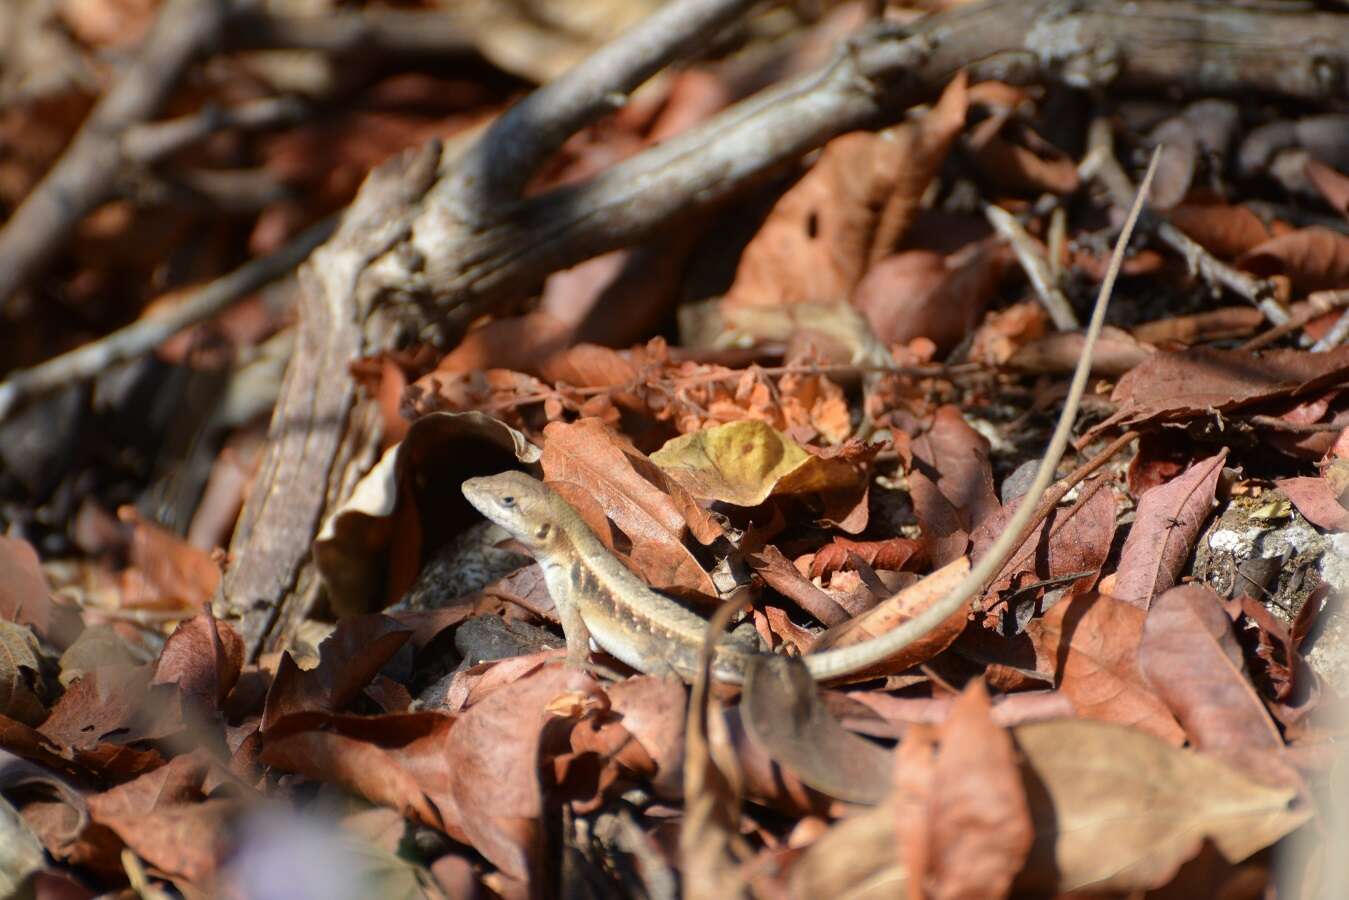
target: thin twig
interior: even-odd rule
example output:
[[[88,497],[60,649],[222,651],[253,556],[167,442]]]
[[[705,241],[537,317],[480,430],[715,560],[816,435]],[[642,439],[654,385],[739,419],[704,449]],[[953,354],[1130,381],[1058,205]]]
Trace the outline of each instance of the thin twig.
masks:
[[[142,52],[91,111],[67,150],[0,230],[0,309],[56,251],[85,214],[108,199],[123,161],[120,140],[127,128],[148,119],[162,106],[188,66],[215,43],[225,24],[231,4],[228,0],[168,0],[143,45]]]
[[[1291,422],[1277,417],[1265,415],[1251,415],[1238,420],[1264,429],[1289,434],[1314,434],[1343,431],[1345,427],[1342,423],[1328,422],[1299,423]]]
[[[1272,281],[1257,278],[1234,268],[1219,260],[1156,211],[1150,211],[1142,227],[1152,232],[1161,241],[1184,257],[1190,270],[1212,286],[1225,288],[1245,298],[1259,309],[1272,324],[1281,325],[1289,316],[1277,300],[1278,293]],[[1133,185],[1113,152],[1113,137],[1109,121],[1102,118],[1092,121],[1089,130],[1088,139],[1095,177],[1105,186],[1114,205],[1125,208],[1133,194]]]
[[[128,326],[29,369],[12,372],[0,384],[0,421],[21,401],[70,383],[93,378],[114,364],[143,354],[184,328],[208,318],[238,299],[291,271],[333,232],[337,219],[331,217],[311,227],[279,250],[248,263],[231,273],[207,284],[168,309],[150,314]]]
[[[515,203],[539,168],[572,134],[600,117],[624,106],[629,93],[673,60],[685,54],[754,5],[755,0],[688,0],[667,4],[549,84],[543,86],[502,114],[461,160],[454,175],[441,184],[435,193],[470,224],[498,215],[504,204]]]
[[[1037,296],[1047,311],[1056,328],[1062,331],[1072,331],[1080,328],[1080,324],[1069,302],[1057,286],[1053,275],[1037,243],[1014,216],[997,206],[989,204],[985,206],[986,218],[998,233],[1009,242],[1022,268],[1026,274]]]
[[[1249,352],[1262,348],[1292,332],[1298,330],[1314,319],[1331,311],[1349,306],[1349,290],[1315,291],[1296,309],[1286,322],[1275,326],[1240,345],[1238,349]],[[1346,320],[1343,315],[1340,320],[1322,340],[1330,339],[1336,328]],[[1343,335],[1335,343],[1343,342]],[[1313,345],[1313,350],[1319,349]]]
[[[477,57],[478,53],[470,32],[451,10],[439,10],[422,12],[392,9],[364,9],[357,11],[288,16],[263,9],[248,9],[232,15],[224,36],[224,45],[230,50],[265,50],[280,49],[305,50],[337,55],[356,54],[406,57],[432,57],[442,62],[459,57]]]
[[[310,105],[295,97],[261,98],[231,108],[208,104],[195,113],[166,121],[133,125],[127,128],[122,138],[122,151],[125,157],[142,165],[154,164],[223,130],[234,129],[254,131],[291,125],[302,120],[311,110]]]

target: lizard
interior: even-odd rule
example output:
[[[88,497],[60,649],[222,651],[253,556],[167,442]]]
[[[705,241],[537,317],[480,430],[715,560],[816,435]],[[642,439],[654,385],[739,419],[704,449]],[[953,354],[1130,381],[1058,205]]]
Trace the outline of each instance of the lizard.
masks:
[[[648,674],[674,674],[686,681],[694,680],[708,622],[650,587],[612,555],[580,516],[555,490],[524,472],[510,470],[495,475],[466,479],[461,492],[480,513],[500,526],[526,547],[540,564],[566,638],[568,665],[584,666],[591,642],[632,668]],[[1021,532],[1029,525],[1066,449],[1090,372],[1092,356],[1126,246],[1139,215],[1158,160],[1155,152],[1116,245],[1095,303],[1067,397],[1030,488],[993,545],[950,592],[898,627],[860,643],[804,655],[801,659],[814,681],[826,681],[869,669],[917,641],[979,594],[1022,540]],[[714,679],[740,684],[757,651],[743,649],[719,637],[712,665]]]

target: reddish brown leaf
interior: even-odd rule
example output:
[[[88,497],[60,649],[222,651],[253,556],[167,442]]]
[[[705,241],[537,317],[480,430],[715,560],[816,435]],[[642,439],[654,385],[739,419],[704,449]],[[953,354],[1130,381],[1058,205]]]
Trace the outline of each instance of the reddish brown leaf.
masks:
[[[1296,289],[1302,291],[1330,290],[1345,287],[1349,282],[1349,236],[1322,227],[1312,226],[1275,237],[1253,248],[1241,257],[1239,263],[1241,267],[1260,276],[1287,275]]]
[[[854,554],[874,569],[887,570],[901,570],[912,560],[920,559],[924,548],[923,542],[906,538],[893,538],[875,541],[858,541],[836,536],[831,543],[817,550],[811,561],[809,573],[811,578],[817,578],[852,567],[851,559]]]
[[[1324,477],[1294,477],[1276,481],[1280,490],[1289,498],[1304,517],[1318,527],[1334,532],[1349,531],[1349,510],[1342,505],[1338,494]]]
[[[856,644],[888,631],[911,619],[931,606],[949,593],[969,571],[969,561],[963,555],[917,583],[896,593],[869,611],[830,629],[820,636],[813,650],[819,650]],[[922,638],[906,647],[890,658],[879,663],[866,673],[856,673],[856,678],[872,672],[895,673],[930,660],[951,645],[964,629],[969,617],[968,611],[963,605]]]
[[[300,714],[281,737],[267,736],[260,760],[265,764],[337,784],[377,804],[387,806],[409,818],[463,840],[459,814],[450,791],[449,759],[446,753],[447,738],[456,719],[439,712],[418,712],[369,717],[329,716],[321,714]]]
[[[1217,482],[1226,458],[1226,449],[1216,455],[1193,465],[1183,474],[1170,481],[1147,490],[1140,499],[1135,519],[1123,548],[1112,591],[1116,599],[1147,609],[1155,595],[1176,584],[1202,527],[1212,510]]]
[[[767,545],[759,551],[748,556],[747,561],[753,570],[771,587],[791,600],[826,626],[838,625],[850,618],[850,611],[841,606],[839,600],[810,581],[773,545]]]
[[[182,717],[180,699],[176,688],[168,685],[151,686],[152,670],[148,667],[108,667],[91,672],[73,683],[61,697],[38,730],[52,740],[79,750],[96,751],[104,744],[130,744],[134,742],[159,740],[181,733],[185,727]]]
[[[63,648],[75,639],[81,628],[76,614],[53,603],[37,554],[30,544],[20,539],[0,535],[0,618],[31,627],[38,636]]]
[[[1349,375],[1349,346],[1322,353],[1279,349],[1258,355],[1249,352],[1193,348],[1177,353],[1154,353],[1121,378],[1111,396],[1120,409],[1091,431],[1092,435],[1114,425],[1130,425],[1153,420],[1181,420],[1233,410],[1251,403],[1278,399],[1340,381]]]
[[[229,623],[217,621],[209,612],[181,624],[168,639],[154,667],[151,684],[174,684],[185,693],[196,698],[211,708],[219,709],[240,675],[243,658],[243,642]]]
[[[1006,361],[1007,365],[1019,371],[1033,373],[1068,374],[1072,372],[1084,346],[1085,335],[1078,332],[1057,332],[1022,346]],[[1153,348],[1143,345],[1127,332],[1107,326],[1102,331],[1093,351],[1091,372],[1098,377],[1118,377],[1137,365],[1153,352]]]
[[[1077,575],[1073,583],[1076,590],[1085,590],[1090,587],[1109,554],[1115,528],[1115,502],[1113,494],[1100,480],[1088,484],[1082,496],[1068,509],[1055,509],[1011,556],[1000,572],[988,585],[987,594],[991,597],[1007,591],[1018,591],[1023,580],[1049,581]],[[1018,500],[985,519],[972,536],[975,560],[986,553],[1015,512]],[[991,603],[985,608],[994,609],[999,604]]]
[[[1138,668],[1137,656],[1146,613],[1137,607],[1102,595],[1078,595],[1065,599],[1026,626],[1035,648],[1039,668],[1053,676],[1056,684],[1082,716],[1137,727],[1177,746],[1184,742],[1184,733],[1165,705],[1144,680]]]
[[[1235,259],[1274,236],[1259,216],[1244,205],[1232,205],[1220,202],[1193,202],[1182,204],[1171,210],[1169,218],[1178,228],[1220,259]]]
[[[1006,896],[1013,879],[1025,861],[1035,838],[1017,764],[1016,752],[1009,734],[991,721],[989,698],[981,681],[975,680],[961,693],[943,727],[933,775],[928,880],[930,895],[939,898],[1000,898]]]
[[[852,295],[852,303],[866,317],[878,339],[886,344],[905,343],[916,338],[927,338],[942,350],[951,348],[969,333],[994,295],[1008,262],[1005,246],[980,242],[948,257],[926,250],[910,250],[884,258],[869,270]]]
[[[509,690],[497,690],[463,712],[446,741],[445,757],[450,775],[450,792],[462,818],[462,826],[471,844],[509,877],[528,881],[541,863],[542,796],[539,772],[545,727],[560,720],[549,708],[564,693],[598,691],[592,679],[561,666],[547,666],[514,683]]]
[[[733,284],[722,303],[729,306],[752,305],[765,306],[836,301],[847,298],[864,274],[866,266],[891,252],[919,209],[922,194],[944,159],[950,144],[963,123],[967,104],[964,75],[955,79],[925,119],[899,126],[886,135],[856,132],[836,138],[827,145],[813,168],[779,200],[768,219],[744,251]]]
[[[1305,170],[1308,178],[1330,206],[1343,216],[1349,217],[1349,177],[1309,156],[1306,163]]]
[[[617,682],[606,689],[611,705],[611,712],[619,717],[619,723],[641,746],[654,765],[654,771],[642,773],[651,779],[656,790],[665,796],[676,797],[682,793],[686,693],[682,687],[671,679],[643,676]]]
[[[264,733],[270,733],[288,716],[309,712],[338,712],[354,700],[379,670],[409,638],[412,630],[385,616],[375,614],[342,619],[333,632],[319,647],[320,663],[308,672],[300,670],[288,653],[284,655],[266,699],[261,728]]]
[[[913,460],[908,482],[915,508],[934,566],[941,566],[964,554],[970,533],[975,525],[999,509],[993,486],[987,441],[966,423],[958,408],[950,405],[937,409],[931,430],[912,442]]]
[[[124,596],[128,598],[128,605],[184,609],[197,612],[209,601],[219,584],[221,570],[209,553],[191,545],[153,522],[141,518],[134,507],[125,506],[118,510],[119,519],[135,527],[129,552],[132,567],[125,575]]]
[[[1173,588],[1157,597],[1148,613],[1139,652],[1139,666],[1145,679],[1182,724],[1191,742],[1200,750],[1224,760],[1261,783],[1296,786],[1301,780],[1285,759],[1283,740],[1246,674],[1242,651],[1218,595],[1206,585],[1187,585]]]
[[[111,830],[135,853],[156,869],[203,887],[214,871],[234,816],[243,809],[238,800],[206,799],[202,791],[202,784],[210,768],[201,758],[193,755],[177,758],[167,765],[128,783],[87,798],[92,821]]]

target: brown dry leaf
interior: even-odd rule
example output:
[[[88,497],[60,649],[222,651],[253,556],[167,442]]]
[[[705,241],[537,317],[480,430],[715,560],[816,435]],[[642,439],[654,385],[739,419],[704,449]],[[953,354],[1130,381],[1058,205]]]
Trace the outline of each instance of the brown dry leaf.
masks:
[[[1041,303],[1031,301],[1013,304],[1005,309],[991,311],[978,326],[971,341],[970,359],[992,366],[1000,366],[1008,362],[1021,347],[1044,336],[1048,329],[1048,315]]]
[[[746,419],[675,438],[651,455],[651,461],[694,496],[744,507],[758,506],[771,496],[815,493],[857,488],[865,478],[861,470],[840,457],[826,458],[809,452],[807,448],[762,422]]]
[[[581,419],[573,423],[552,422],[545,430],[541,463],[546,481],[570,503],[597,535],[655,589],[712,597],[718,595],[710,578],[682,541],[686,531],[705,544],[719,536],[722,530],[676,479],[671,478],[622,436],[597,419]]]
[[[1294,288],[1300,291],[1335,290],[1349,285],[1349,236],[1322,227],[1312,226],[1275,237],[1247,251],[1238,261],[1240,267],[1260,276],[1286,275],[1291,281]]]
[[[1259,785],[1208,756],[1173,747],[1141,731],[1093,720],[1067,720],[1018,726],[1012,733],[1024,757],[1023,771],[1036,839],[1029,861],[1015,885],[1016,890],[1052,893],[1080,890],[1129,892],[1153,889],[1167,883],[1183,863],[1195,855],[1207,837],[1229,861],[1239,861],[1282,838],[1308,819],[1310,810],[1290,807],[1296,791]]]
[[[682,686],[671,679],[649,676],[639,676],[614,683],[606,688],[610,703],[610,712],[619,717],[619,723],[642,747],[654,766],[654,771],[643,772],[659,795],[671,798],[678,797],[682,792],[684,741],[687,696]]]
[[[1215,256],[1227,260],[1236,259],[1274,236],[1262,219],[1247,206],[1228,204],[1220,201],[1204,202],[1186,202],[1171,210],[1169,217],[1173,224]]]
[[[1007,191],[1038,194],[1045,193],[1068,195],[1076,191],[1079,181],[1076,165],[1069,156],[1040,138],[1027,128],[1018,128],[1012,140],[997,133],[981,139],[976,135],[971,141],[975,148],[974,158],[981,171],[999,187]]]
[[[884,900],[908,895],[910,881],[908,871],[896,849],[897,838],[895,810],[882,806],[849,816],[836,823],[808,848],[792,867],[789,875],[790,895],[796,897],[845,897],[851,900]]]
[[[848,620],[851,611],[842,606],[837,598],[808,580],[774,545],[767,545],[757,552],[748,554],[746,562],[770,587],[791,600],[826,626],[838,625]]]
[[[42,571],[38,555],[29,543],[21,539],[0,535],[0,619],[32,627],[37,635],[59,647],[65,647],[74,640],[82,627],[75,612],[52,602],[46,578]]]
[[[195,547],[153,522],[142,518],[133,506],[124,506],[118,510],[118,517],[134,529],[129,552],[131,567],[123,576],[125,604],[129,606],[190,610],[195,613],[209,602],[219,584],[221,574],[219,565],[207,551]]]
[[[778,201],[768,219],[743,253],[732,287],[725,297],[722,306],[771,306],[839,301],[849,297],[870,264],[890,254],[916,214],[924,190],[941,165],[952,141],[963,125],[967,103],[965,78],[962,72],[951,83],[926,117],[880,134],[853,132],[828,142],[813,168]]]
[[[88,799],[89,813],[94,824],[109,829],[135,853],[158,870],[204,888],[214,872],[235,815],[242,812],[243,804],[239,800],[207,798],[202,787],[212,766],[196,754],[178,757],[162,768]]]
[[[1319,191],[1330,206],[1343,216],[1349,217],[1349,177],[1309,156],[1305,167],[1306,175],[1313,185]]]
[[[1139,667],[1147,681],[1177,717],[1195,747],[1241,770],[1258,782],[1275,785],[1299,785],[1300,779],[1286,759],[1283,739],[1248,677],[1241,647],[1219,597],[1208,585],[1178,586],[1157,597],[1148,613],[1139,650]]]
[[[1177,583],[1204,523],[1212,512],[1218,477],[1228,454],[1225,449],[1214,456],[1194,464],[1182,475],[1145,491],[1140,498],[1135,519],[1122,550],[1111,593],[1117,599],[1147,610],[1156,595]]]
[[[40,696],[41,684],[38,640],[29,627],[0,619],[0,714],[28,725],[38,725],[47,714]]]
[[[830,544],[825,545],[815,552],[810,562],[809,572],[810,578],[821,578],[834,572],[852,569],[854,556],[873,568],[880,570],[901,570],[912,560],[916,563],[922,559],[925,547],[922,541],[898,537],[874,541],[858,541],[836,536]]]
[[[539,768],[546,758],[543,743],[545,729],[564,721],[547,708],[564,691],[599,692],[598,686],[588,676],[556,665],[548,666],[488,695],[461,714],[445,743],[445,764],[449,770],[450,788],[470,844],[512,879],[531,880],[542,862],[543,800]]]
[[[575,326],[547,312],[536,311],[519,316],[493,320],[469,332],[459,344],[442,358],[435,371],[418,383],[437,383],[439,395],[446,396],[446,386],[452,383],[452,377],[493,369],[538,374],[540,364],[553,355],[566,350],[573,341]]]
[[[813,648],[813,652],[856,644],[889,631],[920,613],[947,595],[969,572],[969,560],[961,556],[912,586],[895,594],[868,612],[822,634]],[[969,617],[969,610],[963,605],[921,639],[865,671],[849,677],[860,678],[872,673],[895,673],[929,660],[950,646],[964,629]]]
[[[777,764],[784,767],[808,786],[828,796],[848,802],[877,803],[888,793],[893,765],[890,752],[844,729],[825,707],[807,670],[800,661],[779,657],[755,657],[746,675],[740,710],[747,732]]]
[[[899,697],[877,691],[850,693],[849,700],[866,708],[874,717],[868,721],[845,719],[844,724],[856,730],[864,730],[868,726],[879,736],[891,736],[896,733],[908,734],[909,725],[941,725],[946,721],[956,700],[954,696],[924,697]],[[1038,690],[992,696],[991,718],[996,725],[1006,728],[1031,722],[1074,717],[1076,713],[1073,704],[1062,691]],[[879,716],[889,727],[884,730],[876,729],[875,716]]]
[[[307,671],[300,670],[288,652],[284,654],[266,698],[260,727],[265,735],[286,728],[285,719],[311,712],[335,713],[343,709],[356,698],[373,677],[410,637],[412,630],[385,616],[372,614],[347,618],[340,621],[332,633],[319,647],[320,662],[316,667]]]
[[[136,666],[149,662],[151,658],[150,654],[137,647],[133,647],[115,627],[98,623],[83,630],[75,641],[61,656],[59,662],[60,673],[59,680],[63,687],[69,687],[74,680],[103,666]]]
[[[1188,345],[1252,334],[1265,320],[1260,310],[1249,306],[1233,306],[1181,316],[1171,316],[1134,326],[1132,332],[1133,338],[1146,344],[1178,343]]]
[[[1009,558],[1007,562],[986,588],[986,597],[1018,593],[1024,581],[1047,582],[1078,574],[1070,590],[1086,590],[1092,585],[1109,555],[1116,524],[1114,495],[1100,479],[1087,484],[1078,500],[1066,509],[1054,509]],[[976,561],[989,550],[1020,504],[1018,499],[984,520],[971,537],[974,548],[971,558]],[[1007,601],[1000,597],[996,602],[986,602],[985,610],[995,610]]]
[[[1016,350],[1006,362],[1011,369],[1033,374],[1070,374],[1082,352],[1085,336],[1078,332],[1056,332],[1025,344]],[[1118,378],[1156,351],[1125,331],[1107,325],[1101,332],[1093,350],[1091,372],[1094,377]]]
[[[282,735],[265,737],[260,763],[342,786],[371,802],[388,807],[421,824],[443,830],[460,841],[465,838],[450,790],[446,741],[456,719],[441,712],[416,712],[378,716],[302,716],[303,724]]]
[[[1182,420],[1229,411],[1251,403],[1279,399],[1338,382],[1349,375],[1349,346],[1321,353],[1293,350],[1277,350],[1258,355],[1244,351],[1192,348],[1178,352],[1159,352],[1150,356],[1119,379],[1111,398],[1119,407],[1116,412],[1088,433],[1093,436],[1115,425],[1133,426],[1141,422]]]
[[[950,349],[971,331],[994,296],[1009,259],[1008,249],[1001,243],[979,242],[950,255],[943,255],[927,250],[910,250],[882,259],[869,269],[852,294],[852,303],[868,320],[877,339],[886,344],[903,343],[921,337],[929,339],[941,350]]]
[[[913,458],[908,477],[915,512],[934,565],[940,566],[964,555],[971,532],[977,524],[1000,509],[993,487],[988,441],[967,424],[958,406],[946,405],[936,411],[931,429],[911,443]]]
[[[941,730],[941,744],[936,756],[929,804],[930,814],[928,858],[925,881],[926,893],[932,897],[975,900],[1005,897],[1017,872],[1022,868],[1035,837],[1013,745],[1007,732],[992,722],[987,690],[977,678],[960,694]]]
[[[1027,623],[1026,629],[1035,648],[1038,669],[1051,675],[1079,714],[1092,719],[1134,726],[1178,747],[1184,740],[1184,732],[1161,700],[1147,685],[1138,667],[1138,649],[1142,636],[1146,611],[1105,595],[1076,595],[1056,603],[1046,614]]]
[[[1349,531],[1349,511],[1340,501],[1340,497],[1326,478],[1317,476],[1280,479],[1275,483],[1306,519],[1316,526],[1334,532]]]
[[[240,675],[243,662],[243,642],[230,624],[216,620],[207,609],[206,613],[180,624],[169,637],[155,664],[151,684],[173,684],[186,694],[196,698],[208,708],[219,709]]]

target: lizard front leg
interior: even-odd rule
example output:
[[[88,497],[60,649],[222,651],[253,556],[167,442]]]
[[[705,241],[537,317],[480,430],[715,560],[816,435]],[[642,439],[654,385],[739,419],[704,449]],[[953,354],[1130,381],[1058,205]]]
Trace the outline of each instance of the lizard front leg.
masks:
[[[568,667],[583,670],[587,668],[591,638],[590,632],[576,604],[568,602],[555,602],[566,641],[566,662]]]

